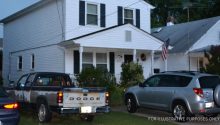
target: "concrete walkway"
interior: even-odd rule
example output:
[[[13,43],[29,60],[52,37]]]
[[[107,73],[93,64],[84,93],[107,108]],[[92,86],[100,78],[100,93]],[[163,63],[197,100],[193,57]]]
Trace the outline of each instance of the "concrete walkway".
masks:
[[[162,111],[146,109],[141,108],[135,113],[132,114],[134,115],[147,118],[149,120],[153,120],[166,121],[170,122],[174,124],[181,125],[220,125],[220,115],[215,119],[208,119],[201,116],[196,116],[195,118],[197,119],[192,119],[192,121],[189,121],[184,123],[180,123],[173,120],[172,115],[173,114]],[[118,107],[113,107],[112,110],[113,111],[123,112],[128,113],[125,106],[120,106]]]

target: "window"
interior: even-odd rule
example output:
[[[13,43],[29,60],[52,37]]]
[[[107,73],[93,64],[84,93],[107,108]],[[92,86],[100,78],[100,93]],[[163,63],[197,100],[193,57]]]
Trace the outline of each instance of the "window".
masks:
[[[93,66],[93,53],[84,52],[83,55],[82,61],[82,65],[83,69],[88,68],[92,68]]]
[[[94,25],[98,25],[98,6],[94,4],[87,4],[87,24]]]
[[[132,40],[132,32],[127,30],[125,32],[125,41],[127,42],[131,42]]]
[[[18,86],[19,88],[23,88],[25,85],[28,75],[25,75],[21,77],[18,82]]]
[[[23,63],[22,56],[19,56],[18,59],[18,65],[17,63],[18,70],[22,70],[22,65],[23,67],[22,61]]]
[[[35,57],[33,53],[31,56],[31,69],[34,69],[35,67]]]
[[[37,78],[36,83],[37,86],[60,86],[62,85],[63,87],[74,86],[68,76],[60,74],[61,75],[57,74],[41,74],[43,75],[39,75]]]
[[[191,77],[182,76],[174,75],[164,75],[160,77],[162,78],[161,79],[158,86],[161,87],[185,87],[189,84],[192,79]]]
[[[99,68],[104,69],[102,70],[107,70],[107,54],[105,53],[96,53],[96,67]]]
[[[150,78],[145,81],[144,84],[146,86],[153,87],[157,87],[161,79],[160,76],[154,76]]]
[[[124,23],[126,24],[127,23],[134,24],[134,13],[132,9],[124,9]]]
[[[199,81],[201,88],[212,88],[212,89],[216,88],[217,85],[220,85],[220,78],[217,76],[203,76],[205,77],[201,77],[200,76]]]

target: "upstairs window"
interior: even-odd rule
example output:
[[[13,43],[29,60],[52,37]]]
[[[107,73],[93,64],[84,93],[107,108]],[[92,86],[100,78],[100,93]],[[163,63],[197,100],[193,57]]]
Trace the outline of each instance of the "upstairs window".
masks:
[[[134,13],[132,9],[124,9],[124,23],[126,24],[127,23],[134,24]]]
[[[33,70],[35,67],[35,55],[33,53],[31,56],[31,69]]]
[[[98,6],[94,4],[87,4],[87,24],[92,25],[98,25]]]
[[[17,63],[18,61],[17,65],[18,69],[17,67],[18,70],[22,70],[23,64],[22,65],[23,60],[21,55],[20,57],[19,55],[18,59]]]

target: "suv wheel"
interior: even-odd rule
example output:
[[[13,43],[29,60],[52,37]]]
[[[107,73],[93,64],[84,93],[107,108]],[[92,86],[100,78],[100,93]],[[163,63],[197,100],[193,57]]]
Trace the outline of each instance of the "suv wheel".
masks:
[[[189,117],[188,113],[189,114],[187,109],[185,105],[181,104],[178,104],[174,105],[172,112],[173,116],[174,117],[176,121],[181,122],[186,122],[187,120],[188,115]]]
[[[94,115],[80,115],[80,119],[83,121],[89,121],[87,122],[93,121],[94,117]]]
[[[47,122],[51,121],[52,117],[52,114],[48,106],[45,102],[40,101],[38,105],[38,120],[41,122]]]
[[[132,96],[128,96],[126,100],[127,111],[130,113],[135,113],[137,110],[137,104],[135,98]]]

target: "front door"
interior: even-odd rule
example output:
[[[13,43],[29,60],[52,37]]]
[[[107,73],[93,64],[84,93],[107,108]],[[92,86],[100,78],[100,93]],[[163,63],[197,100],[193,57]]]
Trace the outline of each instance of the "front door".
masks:
[[[124,55],[124,61],[125,63],[129,63],[133,61],[133,55]]]

